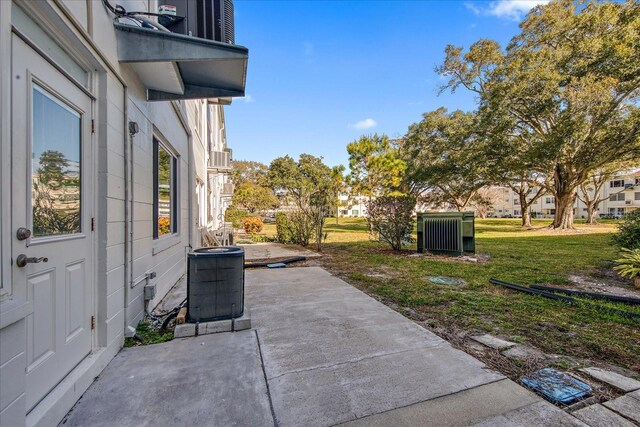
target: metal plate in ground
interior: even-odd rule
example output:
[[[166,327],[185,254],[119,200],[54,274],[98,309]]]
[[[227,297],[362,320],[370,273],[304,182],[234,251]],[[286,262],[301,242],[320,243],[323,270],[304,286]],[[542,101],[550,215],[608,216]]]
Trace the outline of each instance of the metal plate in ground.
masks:
[[[443,276],[427,276],[426,279],[435,284],[441,285],[458,286],[464,284],[464,281],[461,279],[452,278]]]
[[[591,387],[587,384],[572,377],[566,373],[549,368],[545,368],[534,372],[532,374],[521,379],[522,383],[526,386],[540,394],[548,400],[554,403],[559,403],[567,405],[590,395],[592,391]]]
[[[279,263],[275,263],[267,264],[267,268],[286,268],[286,264],[281,262],[277,262]]]

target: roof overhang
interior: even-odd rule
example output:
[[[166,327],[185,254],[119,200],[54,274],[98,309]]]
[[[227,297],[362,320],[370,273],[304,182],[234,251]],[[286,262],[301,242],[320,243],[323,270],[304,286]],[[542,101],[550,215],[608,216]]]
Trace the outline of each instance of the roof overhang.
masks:
[[[114,23],[117,38],[118,58],[120,62],[130,64],[147,89],[147,100],[152,101],[193,99],[217,99],[221,101],[226,98],[241,97],[245,96],[246,77],[248,58],[248,49],[242,46],[223,43],[179,34],[118,23]]]

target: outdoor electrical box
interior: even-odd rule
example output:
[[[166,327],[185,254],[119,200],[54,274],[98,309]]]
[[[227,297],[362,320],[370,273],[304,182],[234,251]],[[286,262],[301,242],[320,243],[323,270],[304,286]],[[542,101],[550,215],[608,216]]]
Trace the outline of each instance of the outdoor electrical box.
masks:
[[[162,15],[158,18],[158,22],[172,32],[229,44],[235,44],[234,17],[234,11],[233,0],[161,0],[158,11]]]
[[[465,252],[475,253],[475,221],[474,212],[426,212],[428,213],[417,213],[417,248],[418,252],[422,253],[426,251],[436,253],[443,253],[462,256]]]
[[[146,284],[144,287],[144,299],[145,301],[149,301],[155,298],[156,292],[156,286],[155,282],[150,284]]]
[[[223,246],[221,247],[211,247],[198,249],[188,254],[187,289],[187,313],[189,322],[211,321],[237,318],[242,316],[244,311],[244,249],[236,246]]]

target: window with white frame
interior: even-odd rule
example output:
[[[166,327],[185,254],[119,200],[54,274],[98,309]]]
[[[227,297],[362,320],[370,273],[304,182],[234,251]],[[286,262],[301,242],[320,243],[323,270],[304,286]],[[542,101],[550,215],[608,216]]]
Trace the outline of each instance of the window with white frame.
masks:
[[[615,193],[617,194],[612,194],[609,199],[609,200],[613,202],[618,201],[625,201],[625,193]]]
[[[636,201],[640,200],[640,192],[635,192],[634,194],[634,198]]]
[[[156,138],[153,139],[154,183],[154,209],[153,214],[154,240],[163,236],[178,233],[177,202],[177,174],[178,163],[176,157],[171,150]]]
[[[610,188],[619,188],[624,187],[625,183],[624,180],[613,180],[608,184],[610,184]]]

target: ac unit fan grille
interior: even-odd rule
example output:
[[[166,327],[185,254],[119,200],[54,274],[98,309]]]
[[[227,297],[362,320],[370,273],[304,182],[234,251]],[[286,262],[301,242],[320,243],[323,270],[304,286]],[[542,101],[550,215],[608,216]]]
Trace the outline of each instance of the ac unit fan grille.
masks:
[[[231,44],[235,44],[234,16],[234,8],[232,0],[225,0],[224,7],[225,11],[224,16],[224,42]]]
[[[442,219],[431,219],[425,220],[424,227],[424,231],[425,249],[431,251],[461,252],[463,250],[460,246],[460,221],[457,219]]]

